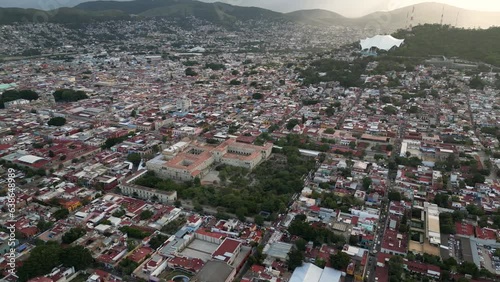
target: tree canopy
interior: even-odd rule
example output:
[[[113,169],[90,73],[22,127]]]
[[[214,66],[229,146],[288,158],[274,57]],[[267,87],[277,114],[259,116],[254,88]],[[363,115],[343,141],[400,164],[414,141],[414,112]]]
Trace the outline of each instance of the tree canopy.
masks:
[[[500,28],[494,27],[487,29],[460,29],[448,26],[427,24],[414,27],[411,31],[407,30],[401,30],[395,33],[393,37],[405,39],[405,44],[390,53],[394,56],[419,57],[427,58],[430,55],[442,55],[448,57],[457,57],[464,59],[476,61],[480,61],[498,66],[500,66],[500,42],[498,39],[500,36]]]
[[[79,238],[86,234],[86,230],[82,228],[76,227],[74,228],[72,228],[68,231],[62,236],[62,242],[65,244],[70,244]]]
[[[56,90],[53,94],[54,98],[56,102],[73,102],[89,98],[85,92],[80,90],[76,91],[72,89],[59,89],[61,90]]]
[[[337,253],[330,256],[330,263],[332,267],[338,270],[345,271],[350,262],[350,258],[349,255],[341,251],[337,252]]]
[[[69,266],[74,266],[76,271],[85,269],[93,263],[93,259],[89,250],[86,249],[82,246],[76,246],[63,249],[62,246],[54,242],[50,242],[46,244],[37,246],[30,252],[29,258],[25,260],[23,264],[19,269],[17,273],[19,277],[18,281],[23,282],[27,281],[31,278],[47,274],[55,267],[60,265]]]
[[[4,103],[20,99],[31,100],[29,101],[36,100],[40,97],[39,96],[35,91],[29,90],[8,90],[4,92],[3,92],[0,98],[0,108],[4,108],[5,107]]]
[[[131,154],[127,155],[127,161],[132,162],[134,166],[138,166],[140,164],[141,160],[142,159],[140,154],[138,153],[129,153]]]
[[[288,255],[288,259],[287,263],[288,265],[288,269],[292,271],[293,270],[298,267],[302,266],[304,258],[304,255],[302,251],[298,250],[291,250]]]
[[[50,126],[62,126],[66,123],[66,119],[63,117],[54,117],[50,119],[47,124]]]

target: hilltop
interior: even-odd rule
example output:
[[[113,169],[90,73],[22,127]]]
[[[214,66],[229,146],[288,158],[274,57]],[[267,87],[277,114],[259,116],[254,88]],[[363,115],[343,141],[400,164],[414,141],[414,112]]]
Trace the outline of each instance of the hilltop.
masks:
[[[219,24],[229,24],[237,20],[281,19],[283,18],[283,14],[260,8],[252,7],[243,7],[220,3],[208,3],[191,0],[137,0],[128,2],[104,1],[87,2],[77,5],[75,8],[88,11],[119,10],[132,15],[147,17],[161,17],[165,16],[174,17],[183,17],[192,16]]]
[[[61,8],[49,11],[46,11],[34,9],[8,8],[0,8],[0,24],[11,24],[16,22],[33,23],[42,22],[65,23],[83,23],[95,21],[124,19],[128,19],[131,17],[126,13],[119,10],[88,11],[72,8]]]
[[[461,29],[438,25],[423,25],[415,27],[412,31],[400,30],[393,35],[396,37],[405,39],[404,45],[390,53],[390,55],[399,56],[426,57],[430,55],[442,55],[448,57],[460,57],[458,58],[474,61],[479,61],[497,66],[500,66],[500,27],[496,27],[483,30]]]
[[[459,27],[468,28],[487,28],[493,26],[500,26],[500,12],[486,12],[474,11],[458,8],[453,6],[436,3],[423,3],[385,12],[377,12],[358,18],[348,18],[333,12],[322,10],[302,10],[286,14],[286,16],[292,20],[311,24],[332,25],[355,26],[363,28],[369,28],[380,33],[387,33],[409,26],[413,9],[414,9],[413,16],[413,26],[425,24],[437,24],[441,23],[441,16],[443,13],[443,24]]]
[[[406,7],[387,12],[376,12],[355,20],[362,24],[378,24],[386,28],[393,26],[397,29],[407,27],[410,19],[414,7],[413,18],[414,16],[413,26],[425,24],[437,24],[441,23],[441,16],[443,13],[443,24],[459,27],[470,28],[487,28],[493,26],[500,26],[500,12],[486,12],[467,10],[448,5],[437,3],[423,3]]]

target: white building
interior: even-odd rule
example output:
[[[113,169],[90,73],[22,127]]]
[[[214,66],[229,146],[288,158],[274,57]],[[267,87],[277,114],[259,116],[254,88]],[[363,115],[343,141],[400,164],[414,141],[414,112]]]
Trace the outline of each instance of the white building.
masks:
[[[192,105],[191,101],[188,97],[187,99],[184,95],[184,97],[177,99],[176,103],[176,107],[178,111],[185,112],[189,111],[189,110]]]

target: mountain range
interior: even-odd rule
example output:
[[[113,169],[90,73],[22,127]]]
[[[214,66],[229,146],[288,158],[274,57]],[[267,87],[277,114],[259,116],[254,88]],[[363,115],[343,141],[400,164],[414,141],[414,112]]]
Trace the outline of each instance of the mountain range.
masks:
[[[492,26],[500,26],[500,12],[483,12],[467,10],[452,6],[435,3],[423,3],[386,12],[377,12],[358,18],[348,18],[336,13],[325,10],[302,10],[289,13],[281,13],[257,7],[241,7],[218,2],[214,3],[209,3],[192,0],[135,0],[126,2],[110,1],[96,1],[82,3],[72,8],[62,8],[46,11],[31,9],[7,8],[0,8],[0,24],[9,24],[17,21],[32,22],[40,21],[63,22],[86,22],[98,20],[118,19],[129,18],[134,16],[145,17],[158,17],[167,16],[171,18],[193,16],[219,24],[231,25],[235,20],[283,20],[318,25],[329,25],[352,26],[368,28],[381,32],[389,32],[412,25],[428,23],[441,23],[458,27],[473,28],[486,28]]]

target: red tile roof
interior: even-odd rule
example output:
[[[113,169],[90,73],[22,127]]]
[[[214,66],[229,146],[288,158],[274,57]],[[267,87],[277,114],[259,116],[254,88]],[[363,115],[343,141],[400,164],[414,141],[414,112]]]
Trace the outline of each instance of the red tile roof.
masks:
[[[261,273],[265,271],[265,267],[260,265],[254,265],[251,267],[251,271],[255,273]]]
[[[399,233],[395,230],[392,230],[388,228],[386,228],[383,239],[382,238],[381,246],[382,248],[396,252],[402,253],[406,253],[407,249],[408,241],[408,234],[406,233],[402,233],[404,234]],[[398,234],[402,236],[402,238],[398,238]]]
[[[481,239],[485,239],[496,240],[497,238],[497,231],[493,229],[489,228],[481,228],[478,226],[477,225],[475,229],[476,233],[476,237]]]
[[[455,224],[456,230],[456,234],[459,235],[470,236],[474,236],[474,227],[472,224],[461,222],[456,222]]]
[[[174,266],[175,267],[180,267],[186,270],[194,272],[198,272],[203,268],[204,264],[204,263],[201,259],[197,258],[172,257],[174,258],[169,259],[168,262],[169,264]]]
[[[197,230],[196,233],[207,236],[220,239],[226,236],[226,234],[217,232],[213,232],[205,230],[202,228],[201,228]]]
[[[224,261],[229,261],[231,257],[226,256],[226,254],[234,254],[241,245],[242,244],[240,241],[230,238],[226,238],[222,243],[214,252],[212,255],[213,258],[220,256],[221,257],[225,257]]]
[[[148,247],[142,247],[136,250],[130,255],[127,257],[131,260],[138,263],[142,262],[146,257],[148,255],[152,253],[153,251],[154,250]]]

